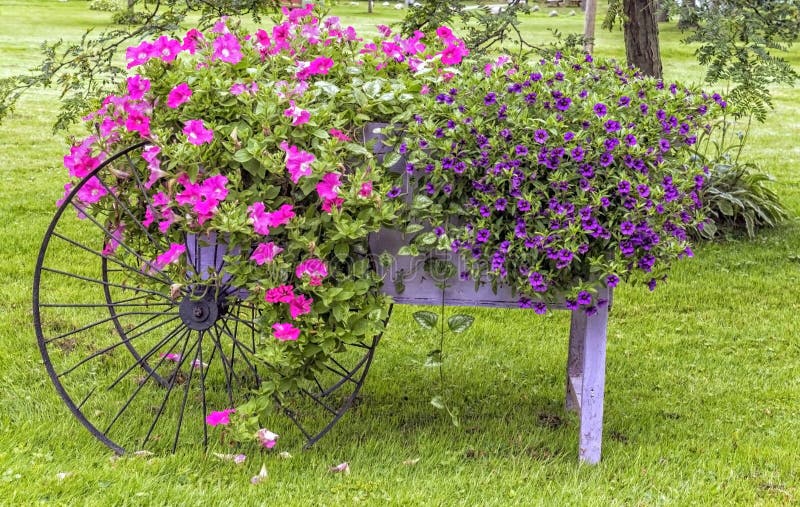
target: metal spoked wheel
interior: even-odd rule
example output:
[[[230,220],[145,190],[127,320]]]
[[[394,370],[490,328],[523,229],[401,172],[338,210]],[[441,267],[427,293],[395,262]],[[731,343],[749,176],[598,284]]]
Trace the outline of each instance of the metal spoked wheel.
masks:
[[[267,378],[274,378],[274,368],[258,356],[258,345],[267,338],[258,331],[258,312],[241,289],[232,286],[225,272],[226,256],[239,254],[216,242],[214,236],[184,235],[188,268],[182,271],[152,270],[155,257],[169,248],[168,240],[144,217],[154,192],[145,185],[147,170],[141,155],[143,143],[113,155],[67,192],[45,234],[34,271],[33,296],[34,325],[43,361],[58,392],[77,419],[103,443],[118,453],[135,450],[174,451],[181,445],[209,445],[217,437],[204,421],[209,412],[238,406]],[[297,396],[279,406],[270,428],[288,437],[290,428],[299,428],[298,438],[308,447],[324,435],[350,409],[366,378],[379,337],[368,342],[349,345],[326,366],[296,387]],[[140,229],[135,242],[112,225],[119,216]],[[105,196],[106,206],[86,207],[97,194]],[[127,178],[127,192],[114,192],[120,178]]]

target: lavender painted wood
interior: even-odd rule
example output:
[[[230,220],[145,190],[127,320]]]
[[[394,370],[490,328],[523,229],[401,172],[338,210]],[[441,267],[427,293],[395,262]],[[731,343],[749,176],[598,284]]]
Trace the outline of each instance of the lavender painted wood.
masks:
[[[608,306],[604,306],[594,315],[586,316],[586,325],[583,334],[582,380],[580,398],[580,415],[579,460],[593,465],[600,461],[601,455],[605,378],[607,325],[608,317]]]
[[[594,315],[589,316],[582,310],[572,311],[566,377],[566,409],[578,411],[580,419],[579,440],[579,461],[591,464],[599,462],[601,455],[606,349],[606,337],[607,321],[612,299],[612,291],[603,287],[598,290],[598,298],[607,301]],[[474,280],[462,280],[457,276],[444,280],[425,271],[426,258],[399,255],[400,248],[408,244],[411,236],[391,229],[385,229],[369,238],[370,252],[377,257],[387,253],[394,262],[387,267],[376,264],[385,281],[382,291],[400,304],[435,305],[517,308],[519,298],[508,286],[500,285],[495,292],[489,283],[475,284]],[[380,131],[386,124],[372,124],[365,130],[364,141],[375,141],[373,149],[380,163],[391,148],[383,143]],[[403,172],[403,185],[406,203],[411,203],[413,190],[404,171],[405,161],[401,160],[390,169],[396,172]],[[437,253],[427,257],[447,260],[455,265],[457,274],[464,270],[463,260],[455,253]],[[548,302],[550,309],[566,309],[563,302]],[[446,281],[445,288],[441,288],[442,281]]]
[[[580,389],[582,381],[584,352],[584,338],[586,333],[587,317],[585,313],[581,312],[573,312],[571,318],[568,353],[566,377],[566,394],[565,409],[580,412]]]

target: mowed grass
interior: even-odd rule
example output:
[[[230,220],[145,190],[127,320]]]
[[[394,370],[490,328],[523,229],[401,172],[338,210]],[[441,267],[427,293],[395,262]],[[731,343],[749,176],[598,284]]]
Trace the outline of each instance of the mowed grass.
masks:
[[[568,314],[556,313],[543,317],[515,310],[469,310],[478,319],[472,330],[447,342],[446,378],[453,391],[450,403],[460,412],[460,428],[428,403],[436,391],[437,375],[421,367],[426,352],[436,346],[435,337],[419,332],[410,317],[415,308],[397,308],[378,352],[358,406],[311,451],[283,445],[294,457],[283,460],[250,446],[241,450],[250,456],[240,467],[204,454],[200,445],[171,454],[116,459],[74,419],[48,379],[35,343],[30,304],[33,269],[41,238],[53,214],[66,175],[60,163],[67,143],[49,133],[57,106],[57,93],[49,89],[29,95],[0,129],[0,277],[0,359],[0,505],[58,504],[62,505],[480,505],[796,505],[800,500],[800,347],[797,337],[800,308],[800,229],[794,221],[757,239],[700,246],[694,259],[678,264],[667,285],[652,293],[642,288],[620,287],[610,319],[603,458],[598,466],[577,465],[577,418],[563,410]],[[38,42],[56,36],[75,41],[85,27],[102,24],[108,15],[87,10],[86,2],[0,1],[0,73],[5,76],[36,64]],[[800,213],[800,90],[778,87],[774,92],[776,110],[764,125],[754,125],[745,158],[757,161],[777,179],[775,188],[795,215]],[[673,27],[662,24],[664,67],[668,79],[699,80],[703,73]],[[548,40],[547,26],[566,32],[581,30],[581,15],[549,18],[544,10],[524,19],[523,28],[532,41]],[[343,3],[333,11],[359,28],[393,21],[399,13],[376,2],[376,14]],[[622,57],[621,33],[598,31],[597,54]],[[265,463],[270,479],[256,487],[248,482]],[[344,461],[350,462],[350,475],[330,474],[327,468]],[[796,66],[800,60],[800,49],[790,55]]]

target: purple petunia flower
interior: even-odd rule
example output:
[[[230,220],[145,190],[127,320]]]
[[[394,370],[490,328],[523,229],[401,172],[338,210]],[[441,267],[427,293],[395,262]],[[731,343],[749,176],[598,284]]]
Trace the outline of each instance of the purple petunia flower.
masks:
[[[566,97],[560,97],[556,102],[556,109],[560,110],[561,111],[567,111],[571,105],[572,101],[570,98]]]
[[[535,131],[534,136],[534,141],[540,144],[544,144],[548,139],[549,135],[547,131],[543,129],[539,129]]]
[[[610,133],[618,131],[621,129],[621,125],[618,121],[614,120],[608,120],[604,125],[605,128],[608,133]]]
[[[632,222],[628,221],[625,221],[620,224],[620,230],[622,234],[628,236],[632,235],[635,231],[635,226]]]
[[[394,186],[387,194],[387,198],[388,196],[391,200],[399,196],[401,192],[401,191],[400,187],[399,187]]]
[[[484,98],[484,104],[487,106],[491,105],[495,103],[496,103],[496,94],[492,92],[489,92]]]
[[[614,162],[614,158],[612,154],[608,152],[605,152],[600,156],[599,161],[600,165],[604,167],[608,167],[610,165]]]
[[[594,113],[599,117],[604,117],[607,113],[608,110],[606,105],[602,103],[596,103],[594,107],[593,108]]]
[[[515,152],[517,156],[526,156],[529,152],[528,148],[524,145],[517,145],[515,148]]]

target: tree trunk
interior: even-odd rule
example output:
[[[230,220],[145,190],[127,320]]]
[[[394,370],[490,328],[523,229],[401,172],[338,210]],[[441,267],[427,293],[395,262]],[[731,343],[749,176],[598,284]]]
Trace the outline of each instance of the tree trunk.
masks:
[[[662,67],[659,48],[658,29],[655,16],[655,10],[657,6],[656,0],[623,0],[623,8],[625,19],[623,26],[627,60],[628,64],[639,68],[644,74],[658,78],[662,78]]]
[[[594,52],[595,26],[596,14],[597,0],[583,0],[584,10],[585,8],[584,31],[584,50],[590,54]]]
[[[133,12],[134,6],[137,0],[127,0],[127,8],[129,12]]]
[[[374,1],[372,0],[368,0],[368,13],[373,13],[373,7]]]

